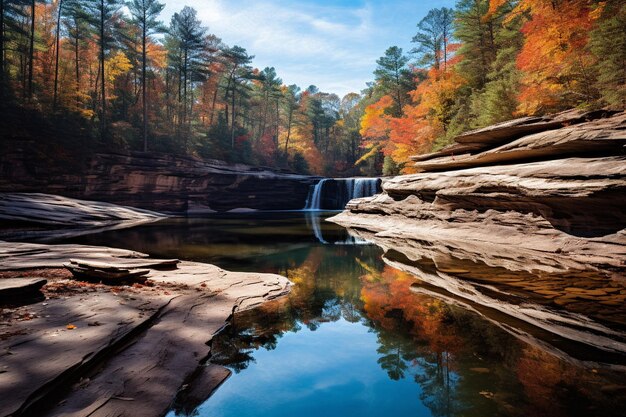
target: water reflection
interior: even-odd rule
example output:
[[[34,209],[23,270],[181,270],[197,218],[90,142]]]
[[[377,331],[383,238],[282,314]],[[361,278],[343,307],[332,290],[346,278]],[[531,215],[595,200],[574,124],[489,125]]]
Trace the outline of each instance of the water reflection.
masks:
[[[523,323],[519,323],[501,313],[486,310],[432,284],[384,263],[381,249],[372,245],[348,245],[324,244],[347,241],[346,232],[337,226],[295,214],[268,217],[260,220],[245,216],[215,219],[184,219],[81,238],[80,242],[124,247],[162,256],[212,262],[229,269],[282,273],[295,283],[291,295],[235,316],[231,326],[212,342],[212,362],[230,367],[235,374],[209,399],[201,403],[177,403],[169,415],[225,416],[350,415],[375,416],[385,415],[460,416],[618,416],[626,407],[626,386],[623,373],[595,363],[603,358],[615,364],[624,363],[622,356],[611,357]],[[421,260],[420,270],[435,273],[433,261]],[[459,267],[441,266],[447,274],[461,273]],[[486,270],[474,277],[489,277]]]
[[[320,247],[312,248],[304,261],[287,272],[296,284],[290,296],[236,316],[233,324],[213,341],[211,362],[227,366],[236,373],[207,401],[194,410],[199,416],[314,415],[307,410],[315,409],[323,415],[352,415],[351,407],[358,407],[361,415],[414,414],[440,416],[483,416],[487,415],[534,416],[610,415],[626,404],[623,394],[622,374],[579,366],[518,340],[515,336],[483,319],[478,315],[434,297],[412,291],[416,278],[381,263],[375,247],[368,250]],[[343,402],[337,403],[324,387],[330,383],[340,394]],[[353,405],[355,398],[366,403],[367,407]],[[277,392],[285,389],[290,395]]]

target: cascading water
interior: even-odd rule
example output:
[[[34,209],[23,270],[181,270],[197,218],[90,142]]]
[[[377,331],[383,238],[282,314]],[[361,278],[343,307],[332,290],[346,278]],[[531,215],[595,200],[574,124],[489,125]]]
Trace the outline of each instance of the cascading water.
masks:
[[[321,198],[322,192],[324,185],[329,179],[326,178],[319,181],[314,187],[312,191],[313,192],[309,191],[309,196],[308,194],[306,205],[304,210],[320,210],[321,204]]]
[[[336,179],[326,178],[321,180],[311,188],[304,210],[310,211],[329,210],[342,210],[351,199],[371,196],[375,194],[379,191],[379,184],[380,180],[377,178],[344,178]]]
[[[356,178],[347,180],[353,182],[351,199],[364,197],[368,197],[376,194],[378,186],[378,178]]]

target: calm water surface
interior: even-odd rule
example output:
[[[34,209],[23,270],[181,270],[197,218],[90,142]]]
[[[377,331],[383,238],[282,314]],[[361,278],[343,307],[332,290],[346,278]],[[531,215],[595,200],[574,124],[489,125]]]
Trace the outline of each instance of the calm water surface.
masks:
[[[200,219],[174,219],[140,227],[78,238],[74,242],[122,247],[142,251],[155,256],[210,262],[231,270],[272,272],[285,275],[295,284],[289,296],[237,315],[230,326],[213,340],[211,362],[227,366],[234,373],[207,401],[197,403],[180,396],[168,416],[450,416],[626,416],[626,374],[582,359],[577,353],[564,353],[562,342],[537,332],[538,343],[523,341],[505,318],[487,317],[431,292],[424,293],[415,277],[384,264],[380,248],[350,237],[343,228],[323,221],[325,214],[303,213],[277,213]]]

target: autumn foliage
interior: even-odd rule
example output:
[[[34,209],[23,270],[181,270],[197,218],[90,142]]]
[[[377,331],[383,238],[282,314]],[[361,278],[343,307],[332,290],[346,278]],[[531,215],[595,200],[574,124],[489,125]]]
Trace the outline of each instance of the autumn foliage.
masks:
[[[141,2],[66,0],[52,2],[4,0],[1,12],[4,27],[0,37],[0,115],[33,113],[61,133],[49,143],[59,153],[104,150],[147,150],[183,154],[272,167],[326,176],[389,175],[413,171],[410,156],[434,151],[451,143],[457,134],[519,116],[544,114],[574,107],[625,109],[626,97],[626,4],[619,0],[458,0],[454,8],[433,9],[419,21],[410,54],[393,45],[376,61],[375,80],[360,92],[340,97],[311,86],[305,89],[284,83],[274,68],[253,68],[253,57],[241,46],[229,46],[203,26],[195,10],[187,6],[173,16],[168,26],[158,19],[164,5],[155,0]],[[64,144],[66,120],[72,120],[74,134],[82,136],[72,144]]]
[[[418,63],[428,63],[426,67],[411,67],[416,87],[404,92],[408,103],[399,115],[394,113],[394,103],[382,80],[370,91],[370,95],[378,98],[366,106],[361,121],[361,132],[367,152],[361,159],[372,158],[377,151],[391,159],[405,173],[412,172],[409,156],[428,152],[446,145],[462,131],[481,127],[518,116],[544,114],[574,107],[593,108],[609,105],[623,109],[626,104],[626,61],[626,6],[616,1],[596,2],[588,0],[491,0],[460,0],[454,12],[453,32],[446,29],[447,21],[440,18],[451,11],[436,9],[417,25],[422,31],[413,40],[419,44],[415,51],[421,54]],[[445,62],[442,66],[444,43],[446,47]],[[614,41],[616,49],[605,48]],[[445,37],[449,31],[453,38]],[[614,89],[605,88],[610,83]]]
[[[523,0],[514,11],[529,14],[531,18],[522,26],[521,31],[524,36],[524,44],[517,58],[517,66],[522,72],[522,84],[519,96],[519,106],[518,110],[520,114],[533,114],[550,111],[577,104],[582,101],[594,99],[592,75],[595,58],[586,47],[589,39],[589,33],[593,25],[591,2],[587,0],[578,0],[555,2],[540,0]]]

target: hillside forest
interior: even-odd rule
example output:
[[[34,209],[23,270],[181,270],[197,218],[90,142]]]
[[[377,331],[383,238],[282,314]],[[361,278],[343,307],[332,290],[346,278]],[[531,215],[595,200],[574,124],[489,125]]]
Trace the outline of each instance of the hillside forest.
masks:
[[[412,171],[407,157],[441,148],[461,132],[521,116],[551,113],[571,108],[626,108],[626,3],[620,0],[459,0],[454,8],[432,9],[416,26],[411,51],[391,45],[377,61],[373,77],[364,90],[341,97],[312,86],[285,85],[274,68],[253,68],[253,55],[240,45],[228,46],[199,20],[194,9],[186,6],[165,23],[160,15],[165,5],[155,0],[0,0],[0,132],[4,138],[25,139],[45,147],[46,156],[105,151],[163,152],[328,176],[389,175]]]

